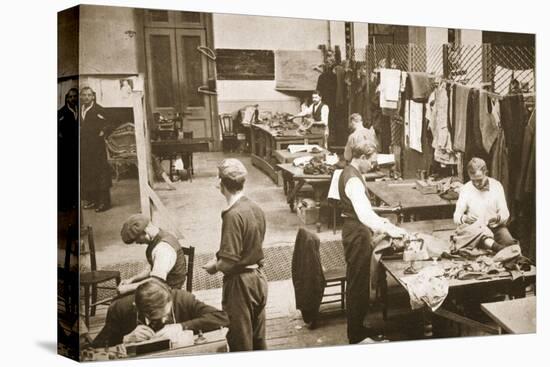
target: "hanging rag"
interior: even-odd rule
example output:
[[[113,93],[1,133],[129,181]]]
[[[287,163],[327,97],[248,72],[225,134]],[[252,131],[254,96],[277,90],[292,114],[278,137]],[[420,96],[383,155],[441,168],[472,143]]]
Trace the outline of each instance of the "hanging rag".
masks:
[[[410,101],[409,108],[409,144],[410,148],[422,153],[422,138],[423,116],[423,103],[413,102],[415,101]]]
[[[401,83],[401,77],[402,71],[395,69],[380,69],[380,107],[390,109],[397,109],[399,99]]]
[[[536,180],[536,137],[535,133],[536,125],[536,113],[534,109],[524,132],[521,153],[521,162],[519,170],[520,171],[516,187],[515,198],[518,200],[522,200],[526,194],[533,193],[535,192]]]
[[[458,161],[456,154],[453,150],[450,132],[448,128],[448,104],[449,100],[447,92],[446,86],[442,84],[432,94],[429,100],[430,112],[426,113],[427,117],[429,120],[429,126],[433,136],[432,146],[434,149],[434,160],[442,164],[449,165],[456,165]]]
[[[339,65],[334,68],[334,70],[336,77],[336,105],[339,106],[345,103],[345,91],[346,87],[345,80],[345,69],[343,66]]]
[[[493,110],[499,106],[492,103],[487,92],[482,90],[479,95],[479,121],[483,147],[486,153],[489,154],[493,145],[497,138],[499,132],[499,128],[497,124],[496,117],[498,116],[498,112]]]
[[[466,148],[466,139],[467,117],[467,113],[468,99],[471,89],[471,88],[458,84],[460,85],[456,85],[455,95],[454,116],[454,142],[453,149],[456,151],[465,152]]]
[[[410,84],[412,93],[412,99],[416,102],[427,102],[430,95],[433,90],[433,86],[434,76],[424,72],[408,72],[408,80]]]

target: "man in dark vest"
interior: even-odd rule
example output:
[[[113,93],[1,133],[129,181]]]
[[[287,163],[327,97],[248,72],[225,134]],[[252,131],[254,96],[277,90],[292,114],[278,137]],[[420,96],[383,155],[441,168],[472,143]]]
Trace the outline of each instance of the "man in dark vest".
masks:
[[[77,88],[72,88],[65,94],[65,104],[62,108],[58,110],[58,194],[59,212],[76,208],[78,203],[78,140],[79,136],[78,109],[78,105],[79,93]]]
[[[375,336],[370,328],[365,326],[364,321],[368,311],[369,303],[370,265],[373,248],[372,239],[373,232],[386,234],[395,238],[403,237],[406,233],[404,230],[390,223],[387,219],[380,217],[373,211],[367,195],[367,185],[362,175],[370,170],[377,159],[376,146],[372,143],[363,141],[351,147],[352,157],[350,164],[343,171],[339,180],[339,190],[344,220],[342,231],[342,239],[347,267],[347,288],[346,295],[347,333],[350,344],[358,343],[368,337]]]
[[[175,236],[157,227],[145,216],[141,214],[134,214],[128,218],[121,228],[121,236],[124,243],[129,244],[135,243],[140,244],[147,244],[145,255],[149,264],[149,268],[131,278],[122,280],[118,288],[120,294],[133,292],[139,285],[151,277],[155,277],[164,280],[172,289],[180,289],[186,280],[186,262],[182,247]]]
[[[322,102],[322,95],[318,90],[312,93],[312,103],[309,107],[303,108],[305,109],[294,117],[303,116],[309,116],[311,119],[308,124],[304,125],[301,129],[308,129],[314,126],[318,126],[323,128],[324,140],[324,147],[327,148],[328,136],[328,129],[329,113],[330,113],[328,105]]]

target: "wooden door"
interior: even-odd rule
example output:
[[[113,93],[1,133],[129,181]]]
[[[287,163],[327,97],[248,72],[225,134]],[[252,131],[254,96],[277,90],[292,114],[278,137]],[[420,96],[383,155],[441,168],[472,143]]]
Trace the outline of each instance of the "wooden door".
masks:
[[[175,29],[176,45],[176,55],[178,74],[179,89],[181,96],[184,115],[184,131],[192,131],[194,137],[213,137],[213,133],[211,111],[211,103],[209,95],[198,90],[203,88],[207,85],[208,77],[208,70],[207,59],[200,54],[197,50],[198,46],[206,46],[206,32],[202,29]]]
[[[175,35],[174,29],[158,28],[147,28],[145,31],[147,66],[150,105],[153,113],[159,113],[167,118],[175,117],[177,113],[182,111],[181,96],[178,75],[178,68]]]

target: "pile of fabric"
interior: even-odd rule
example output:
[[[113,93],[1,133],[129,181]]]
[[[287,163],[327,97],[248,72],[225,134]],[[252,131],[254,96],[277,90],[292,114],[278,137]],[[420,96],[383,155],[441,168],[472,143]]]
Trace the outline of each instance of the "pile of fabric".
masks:
[[[313,175],[332,175],[336,168],[335,166],[326,164],[322,157],[317,156],[312,158],[308,163],[306,163],[303,169],[304,174]]]
[[[433,311],[437,310],[443,303],[448,294],[449,286],[449,282],[443,270],[440,266],[429,266],[420,270],[418,274],[413,275],[402,278],[407,287],[410,299],[410,304],[412,309],[417,309],[427,305]]]

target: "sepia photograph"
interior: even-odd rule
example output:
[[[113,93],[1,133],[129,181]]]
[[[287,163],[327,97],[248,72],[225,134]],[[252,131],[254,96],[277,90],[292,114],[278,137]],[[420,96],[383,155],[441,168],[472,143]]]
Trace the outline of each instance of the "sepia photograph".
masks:
[[[57,353],[80,362],[337,346],[360,344],[368,350],[373,344],[475,337],[482,343],[489,335],[537,333],[536,34],[504,31],[381,23],[338,20],[210,12],[98,5],[79,5],[57,12],[57,270]]]

